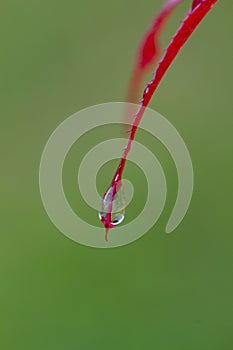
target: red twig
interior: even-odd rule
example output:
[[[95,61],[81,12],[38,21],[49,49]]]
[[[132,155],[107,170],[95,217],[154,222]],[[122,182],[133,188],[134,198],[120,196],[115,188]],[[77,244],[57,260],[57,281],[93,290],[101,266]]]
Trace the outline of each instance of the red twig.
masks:
[[[153,95],[166,72],[180,50],[196,28],[205,16],[217,1],[218,0],[194,0],[192,4],[192,8],[184,20],[168,46],[163,57],[159,63],[153,77],[152,81],[149,83],[144,91],[140,106],[140,107],[134,117],[133,125],[130,130],[128,142],[122,156],[120,163],[112,180],[111,185],[111,198],[106,215],[102,218],[102,222],[106,229],[106,239],[108,230],[113,227],[111,220],[111,215],[114,198],[121,185],[122,175],[126,161],[127,156],[131,148],[132,143],[134,139],[137,128],[143,116],[145,109],[148,105]],[[154,55],[147,56],[151,58],[142,61],[146,66]]]
[[[139,45],[134,65],[130,79],[127,96],[127,102],[137,103],[139,96],[139,92],[145,75],[151,66],[155,63],[161,52],[159,38],[160,40],[161,33],[166,23],[176,6],[184,0],[167,0],[158,15],[154,19],[148,30],[143,37]]]

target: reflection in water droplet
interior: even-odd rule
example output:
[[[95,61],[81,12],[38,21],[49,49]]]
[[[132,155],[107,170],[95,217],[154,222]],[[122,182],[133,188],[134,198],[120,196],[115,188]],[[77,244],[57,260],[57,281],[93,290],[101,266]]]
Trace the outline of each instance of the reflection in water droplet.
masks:
[[[115,195],[112,203],[111,218],[111,226],[115,226],[119,224],[124,220],[125,214],[125,203],[124,196],[122,188],[121,187]],[[101,221],[105,220],[107,212],[108,213],[110,202],[111,204],[112,192],[113,189],[114,188],[110,187],[103,198],[101,202],[99,213],[99,217]]]

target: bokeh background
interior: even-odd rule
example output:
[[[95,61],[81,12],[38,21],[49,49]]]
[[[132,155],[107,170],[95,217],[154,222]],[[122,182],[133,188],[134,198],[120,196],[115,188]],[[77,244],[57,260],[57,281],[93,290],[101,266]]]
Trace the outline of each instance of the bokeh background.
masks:
[[[160,6],[162,1],[106,1],[3,0],[0,5],[1,125],[1,170],[0,339],[1,349],[12,350],[119,349],[198,350],[231,350],[233,346],[233,323],[232,184],[232,126],[232,20],[233,2],[219,1],[183,49],[166,75],[150,105],[174,124],[186,142],[193,161],[195,176],[195,189],[190,209],[181,225],[169,236],[164,234],[166,223],[173,207],[177,191],[177,178],[174,164],[164,147],[147,135],[139,132],[136,138],[155,153],[163,166],[168,181],[168,196],[165,210],[154,228],[133,244],[116,249],[94,249],[82,246],[68,239],[55,228],[47,216],[41,202],[38,183],[38,171],[41,154],[48,137],[61,122],[76,111],[95,104],[114,101],[124,101],[134,55],[139,39]],[[115,137],[122,136],[122,131],[112,126],[86,135],[70,152],[64,167],[64,186],[71,205],[83,218],[99,225],[96,215],[81,199],[76,183],[77,167],[85,153],[96,143],[110,136]],[[141,209],[146,198],[146,180],[141,170],[129,162],[125,175],[135,185],[135,199],[131,205],[126,220],[132,219]],[[164,48],[189,6],[190,1],[184,1],[167,26],[162,39]],[[101,193],[107,188],[116,164],[113,160],[101,169],[97,181]]]

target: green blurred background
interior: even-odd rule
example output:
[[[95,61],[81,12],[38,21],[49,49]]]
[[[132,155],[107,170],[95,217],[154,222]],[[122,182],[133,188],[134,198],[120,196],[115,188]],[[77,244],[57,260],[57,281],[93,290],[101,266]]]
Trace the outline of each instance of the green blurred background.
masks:
[[[195,190],[188,214],[173,234],[168,236],[164,234],[166,223],[173,207],[177,190],[177,179],[174,165],[167,152],[159,143],[140,132],[136,137],[154,152],[163,166],[167,177],[168,193],[166,208],[154,228],[139,240],[122,248],[106,250],[89,248],[73,242],[60,233],[49,220],[41,202],[38,184],[38,168],[43,147],[53,130],[70,115],[83,108],[99,103],[124,100],[134,55],[139,39],[160,6],[162,1],[106,1],[3,0],[0,5],[1,67],[1,182],[0,339],[0,348],[8,350],[122,349],[195,350],[233,350],[233,325],[232,182],[232,69],[232,20],[233,2],[219,1],[183,49],[166,75],[150,106],[168,118],[183,136],[192,157],[195,175]],[[71,150],[64,168],[64,186],[72,207],[85,218],[97,223],[96,214],[84,205],[76,188],[76,172],[83,155],[93,146],[93,141],[104,140],[105,129],[87,135]],[[138,214],[146,197],[146,183],[143,173],[134,165],[129,163],[125,174],[135,185],[136,193],[127,220]],[[178,9],[166,28],[163,40],[164,48],[191,3],[186,0]],[[111,161],[102,168],[97,181],[101,193],[108,185],[116,163]],[[120,129],[110,126],[107,131],[112,137],[121,135]]]

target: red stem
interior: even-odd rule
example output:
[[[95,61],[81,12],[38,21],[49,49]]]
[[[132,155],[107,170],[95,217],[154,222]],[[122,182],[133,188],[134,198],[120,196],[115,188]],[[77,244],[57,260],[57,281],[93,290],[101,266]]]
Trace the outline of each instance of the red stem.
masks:
[[[175,8],[179,4],[184,0],[167,0],[158,15],[154,19],[150,27],[146,33],[143,37],[139,45],[137,55],[136,53],[136,58],[132,72],[128,89],[127,98],[127,102],[137,103],[138,99],[138,96],[143,79],[149,68],[157,59],[161,52],[160,47],[159,39],[164,26]]]
[[[192,4],[192,10],[187,15],[181,26],[171,41],[162,59],[159,63],[152,80],[147,86],[144,91],[140,106],[136,114],[135,114],[133,123],[129,133],[129,138],[118,167],[115,173],[111,183],[112,190],[110,203],[106,215],[102,220],[103,225],[106,227],[106,240],[107,236],[108,230],[114,226],[111,223],[111,217],[112,207],[115,196],[121,185],[122,176],[126,161],[127,156],[130,151],[138,126],[143,116],[145,109],[148,105],[162,78],[182,47],[205,16],[217,1],[218,0],[202,0],[196,1],[194,0]]]

